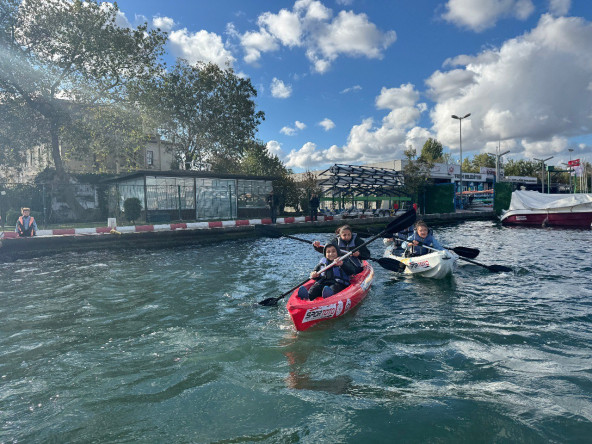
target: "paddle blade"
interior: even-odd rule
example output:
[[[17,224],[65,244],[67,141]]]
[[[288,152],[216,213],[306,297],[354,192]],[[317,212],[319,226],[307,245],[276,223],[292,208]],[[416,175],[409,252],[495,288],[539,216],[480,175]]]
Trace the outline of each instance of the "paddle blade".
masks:
[[[416,220],[416,211],[412,208],[388,224],[383,233],[390,234],[391,238],[393,234],[403,230],[414,224]]]
[[[496,273],[499,272],[509,272],[513,271],[512,268],[500,265],[490,265],[486,267],[490,270],[489,271]]]
[[[379,265],[388,270],[396,272],[402,272],[405,270],[406,266],[401,262],[395,259],[383,257],[384,258],[372,259],[379,263]]]
[[[259,305],[266,306],[277,306],[278,304],[278,298],[274,297],[270,297],[259,302]]]
[[[457,255],[472,259],[476,258],[479,254],[480,250],[474,248],[464,247],[456,247],[452,249]]]

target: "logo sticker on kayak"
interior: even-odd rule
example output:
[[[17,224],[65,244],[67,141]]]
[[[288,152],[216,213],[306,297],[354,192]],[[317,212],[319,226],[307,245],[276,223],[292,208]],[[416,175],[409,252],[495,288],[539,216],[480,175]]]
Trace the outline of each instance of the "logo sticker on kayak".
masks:
[[[430,265],[429,261],[425,260],[417,262],[410,262],[408,265],[410,269],[421,268],[429,268],[430,266]]]
[[[332,305],[323,306],[316,308],[312,309],[308,309],[302,321],[304,323],[314,321],[321,319],[330,318],[336,316],[337,308],[337,304],[330,304]]]
[[[314,321],[322,319],[336,317],[342,314],[348,312],[352,305],[351,301],[348,297],[344,307],[343,301],[339,301],[335,304],[329,305],[307,310],[302,322],[303,323]]]

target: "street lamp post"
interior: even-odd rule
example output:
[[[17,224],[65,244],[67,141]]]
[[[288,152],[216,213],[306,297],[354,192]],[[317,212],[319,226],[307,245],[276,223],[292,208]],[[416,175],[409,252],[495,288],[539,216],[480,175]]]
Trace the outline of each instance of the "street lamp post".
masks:
[[[571,148],[568,149],[570,158],[569,166],[569,177],[570,193],[572,193],[572,173],[571,175],[572,169],[571,163],[572,159],[572,155],[571,153],[575,150]]]
[[[544,166],[546,161],[551,159],[555,156],[552,156],[545,159],[540,159],[534,158],[534,160],[539,161],[541,162],[542,166],[542,177],[541,175],[542,184],[541,193],[544,193]]]
[[[459,121],[459,140],[460,162],[460,184],[461,204],[461,209],[462,207],[462,201],[463,183],[462,162],[463,162],[462,157],[462,120],[470,116],[472,114],[470,113],[469,113],[462,117],[459,117],[455,115],[450,116],[454,119],[460,120]]]

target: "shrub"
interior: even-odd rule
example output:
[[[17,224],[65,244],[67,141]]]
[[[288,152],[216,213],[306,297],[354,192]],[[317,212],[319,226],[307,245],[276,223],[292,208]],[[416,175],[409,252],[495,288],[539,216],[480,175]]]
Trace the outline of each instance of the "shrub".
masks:
[[[141,203],[139,199],[135,197],[131,198],[127,198],[124,202],[124,214],[127,220],[133,223],[140,217],[141,213],[142,207]]]
[[[15,210],[11,209],[6,213],[6,218],[5,225],[15,226],[19,216],[21,215],[21,213]]]

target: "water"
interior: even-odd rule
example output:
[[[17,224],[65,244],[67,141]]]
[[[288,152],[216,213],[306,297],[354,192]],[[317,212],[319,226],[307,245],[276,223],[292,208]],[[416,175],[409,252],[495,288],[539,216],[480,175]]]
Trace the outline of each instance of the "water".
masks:
[[[304,278],[320,257],[306,244],[287,239],[263,239],[165,250],[64,254],[0,265],[0,442],[268,442],[273,443],[362,442],[589,442],[592,435],[592,294],[591,273],[592,235],[591,231],[502,228],[491,222],[471,222],[437,228],[436,235],[445,245],[480,247],[479,263],[513,266],[514,273],[493,274],[473,264],[463,264],[453,278],[441,281],[402,277],[377,267],[375,283],[367,299],[352,313],[297,334],[282,303],[276,308],[257,306],[256,301],[281,294]],[[380,240],[370,245],[374,256],[382,255]],[[301,234],[306,239],[327,239],[327,234]]]

